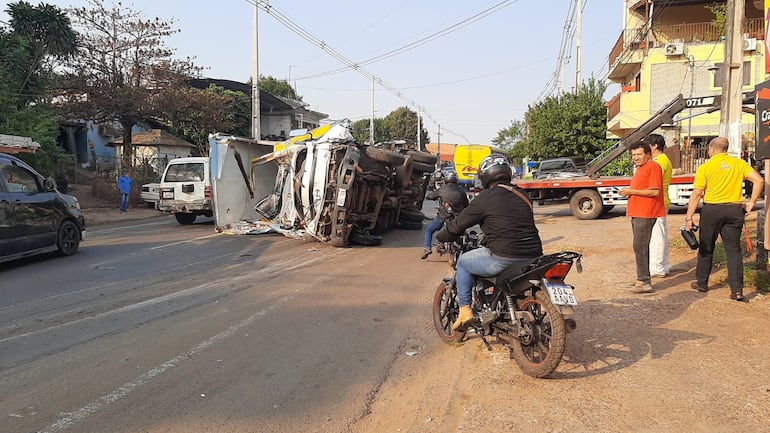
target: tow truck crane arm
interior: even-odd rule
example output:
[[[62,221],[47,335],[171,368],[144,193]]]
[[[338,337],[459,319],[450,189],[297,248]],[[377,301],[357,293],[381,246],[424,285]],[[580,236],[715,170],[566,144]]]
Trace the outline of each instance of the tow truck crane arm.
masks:
[[[591,162],[586,174],[593,179],[598,177],[597,172],[606,166],[623,153],[628,150],[631,144],[638,142],[647,135],[653,132],[662,125],[666,124],[670,124],[674,122],[674,116],[682,111],[687,105],[681,93],[644,123],[632,132],[620,140],[617,146],[609,153],[602,157]]]

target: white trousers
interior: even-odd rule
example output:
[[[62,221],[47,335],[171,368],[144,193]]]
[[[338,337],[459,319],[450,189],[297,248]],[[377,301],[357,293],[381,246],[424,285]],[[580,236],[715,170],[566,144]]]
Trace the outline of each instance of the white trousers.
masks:
[[[653,228],[649,247],[650,251],[650,274],[653,276],[659,276],[668,274],[670,272],[669,245],[667,219],[666,217],[658,217]]]

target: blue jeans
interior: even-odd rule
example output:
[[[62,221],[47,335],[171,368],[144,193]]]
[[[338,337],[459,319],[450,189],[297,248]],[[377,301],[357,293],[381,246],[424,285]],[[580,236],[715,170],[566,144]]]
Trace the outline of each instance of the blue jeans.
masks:
[[[123,212],[127,212],[128,205],[129,199],[129,194],[125,193],[121,193],[120,211]]]
[[[432,221],[426,230],[425,235],[425,249],[429,251],[432,247],[432,238],[434,233],[442,228],[444,220],[436,216]]]
[[[456,282],[459,298],[459,302],[461,306],[467,306],[471,305],[472,299],[472,289],[475,275],[483,277],[491,277],[499,274],[510,265],[520,260],[520,259],[492,256],[491,250],[485,247],[481,247],[464,253],[459,257],[456,269]]]

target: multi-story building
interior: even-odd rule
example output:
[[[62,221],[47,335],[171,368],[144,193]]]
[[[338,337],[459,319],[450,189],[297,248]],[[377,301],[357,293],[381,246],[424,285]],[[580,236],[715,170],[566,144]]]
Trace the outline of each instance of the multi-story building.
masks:
[[[680,93],[686,98],[717,96],[722,94],[722,67],[725,49],[725,23],[726,1],[702,0],[625,0],[625,22],[624,29],[609,55],[609,81],[621,84],[621,92],[608,102],[607,138],[621,138],[644,122]],[[707,114],[697,115],[706,109],[687,109],[677,117],[695,116],[661,128],[668,144],[674,149],[682,150],[681,159],[674,163],[686,170],[697,164],[697,157],[687,157],[705,146],[711,138],[719,135],[720,115],[718,111]],[[745,0],[745,16],[742,21],[743,47],[743,92],[751,92],[756,84],[766,79],[764,0]],[[754,115],[744,114],[741,120],[743,148],[750,153],[754,145]]]

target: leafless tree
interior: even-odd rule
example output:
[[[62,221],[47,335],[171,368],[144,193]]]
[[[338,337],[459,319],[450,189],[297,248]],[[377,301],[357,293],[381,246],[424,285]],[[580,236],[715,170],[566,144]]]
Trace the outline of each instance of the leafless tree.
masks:
[[[118,2],[106,8],[103,0],[89,0],[90,6],[71,9],[75,29],[80,33],[80,51],[68,69],[65,95],[70,115],[101,122],[118,122],[122,126],[123,152],[121,156],[123,167],[129,169],[132,165],[132,147],[131,136],[132,128],[138,123],[158,116],[160,95],[172,88],[184,86],[185,79],[200,72],[191,59],[174,59],[175,50],[166,46],[167,38],[178,31],[174,26],[174,20],[164,20],[157,17],[148,18]]]

